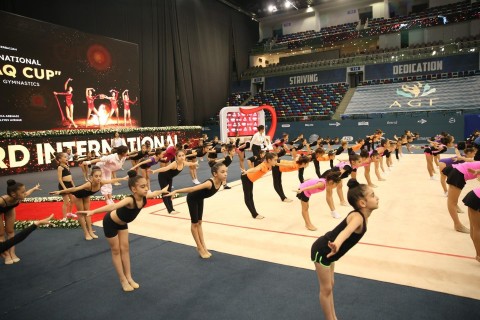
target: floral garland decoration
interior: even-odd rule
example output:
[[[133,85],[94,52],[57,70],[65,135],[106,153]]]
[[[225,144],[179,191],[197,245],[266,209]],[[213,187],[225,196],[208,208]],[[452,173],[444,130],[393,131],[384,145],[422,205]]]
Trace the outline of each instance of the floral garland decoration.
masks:
[[[73,229],[80,228],[80,224],[79,224],[78,220],[70,219],[64,219],[60,220],[52,219],[49,225],[42,225],[38,227],[41,228],[60,228]],[[15,221],[14,227],[17,231],[18,230],[24,229],[30,226],[33,222],[33,220],[26,220],[24,221]]]
[[[200,126],[171,126],[167,127],[154,127],[132,128],[116,129],[118,128],[108,129],[82,129],[54,130],[32,131],[0,131],[0,138],[30,138],[35,137],[56,136],[60,136],[71,135],[80,136],[100,134],[113,134],[114,132],[125,133],[144,133],[151,132],[174,131],[189,131],[200,130],[203,128]]]
[[[21,202],[28,203],[33,203],[52,202],[59,202],[63,201],[63,198],[59,196],[50,196],[48,197],[30,197],[26,198]],[[120,194],[118,195],[112,195],[112,199],[115,200],[121,200],[130,195],[124,194]],[[90,197],[91,201],[105,201],[105,198],[102,196],[92,196]],[[159,196],[158,196],[154,198],[156,199],[160,199],[163,197]],[[177,193],[175,196],[175,198],[179,196]]]

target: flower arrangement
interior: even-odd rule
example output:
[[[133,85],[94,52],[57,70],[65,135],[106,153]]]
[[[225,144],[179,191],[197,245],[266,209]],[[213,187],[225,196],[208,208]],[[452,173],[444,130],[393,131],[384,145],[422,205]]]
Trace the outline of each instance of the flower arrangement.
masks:
[[[42,137],[65,136],[83,136],[90,135],[109,134],[113,135],[113,133],[117,131],[122,134],[123,133],[144,133],[172,131],[190,131],[201,130],[200,126],[171,126],[167,127],[154,127],[132,128],[128,128],[120,129],[116,128],[108,129],[82,129],[54,130],[32,131],[0,131],[0,138],[23,138]]]
[[[78,221],[79,220],[69,219],[64,219],[60,220],[52,219],[49,225],[42,225],[38,227],[41,228],[60,228],[73,229],[81,227]],[[14,227],[16,230],[20,230],[28,227],[33,223],[32,219],[27,221],[15,221]]]

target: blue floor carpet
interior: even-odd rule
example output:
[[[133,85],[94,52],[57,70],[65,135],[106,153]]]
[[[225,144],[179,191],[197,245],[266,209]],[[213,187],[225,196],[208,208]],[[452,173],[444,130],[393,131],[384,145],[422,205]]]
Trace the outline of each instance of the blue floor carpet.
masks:
[[[37,230],[24,242],[17,246],[17,254],[23,259],[16,265],[0,265],[0,319],[139,319],[163,319],[174,320],[197,319],[266,319],[324,319],[318,301],[318,285],[314,271],[291,267],[215,252],[210,260],[201,260],[192,247],[150,238],[130,235],[133,277],[142,287],[130,293],[123,293],[112,265],[108,246],[101,229],[97,227],[98,240],[84,241],[80,230]],[[449,319],[480,320],[480,301],[424,290],[336,274],[335,301],[338,319]]]

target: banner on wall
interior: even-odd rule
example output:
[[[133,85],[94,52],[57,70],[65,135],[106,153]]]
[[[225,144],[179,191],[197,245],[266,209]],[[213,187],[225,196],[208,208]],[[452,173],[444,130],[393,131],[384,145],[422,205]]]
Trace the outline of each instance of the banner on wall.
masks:
[[[3,130],[53,130],[80,127],[99,127],[106,128],[118,125],[133,127],[140,127],[141,113],[139,82],[139,56],[138,45],[105,37],[83,33],[75,30],[31,19],[0,11],[0,29],[2,33],[0,40],[0,120]]]
[[[386,79],[395,78],[410,77],[431,74],[445,73],[472,70],[479,70],[479,53],[470,53],[466,54],[444,57],[433,57],[428,59],[414,60],[381,64],[365,65],[365,80]]]
[[[279,88],[306,86],[316,85],[323,84],[346,82],[346,68],[340,68],[342,69],[337,69],[321,71],[291,75],[284,76],[268,77],[265,80],[265,90],[269,90]]]
[[[80,158],[86,156],[88,152],[94,151],[96,155],[108,154],[111,150],[113,134],[111,133],[98,134],[70,136],[50,136],[38,135],[33,137],[0,139],[0,176],[23,173],[44,171],[53,169],[57,167],[54,160],[54,152],[62,152],[65,147],[73,150],[72,154]],[[128,133],[121,133],[121,137],[127,147],[131,151],[140,149],[142,144],[149,143],[152,148],[157,148],[175,144],[178,142],[185,142],[200,135],[200,129],[198,130],[184,131],[180,130],[168,131],[153,131],[147,130],[143,133],[136,132]]]

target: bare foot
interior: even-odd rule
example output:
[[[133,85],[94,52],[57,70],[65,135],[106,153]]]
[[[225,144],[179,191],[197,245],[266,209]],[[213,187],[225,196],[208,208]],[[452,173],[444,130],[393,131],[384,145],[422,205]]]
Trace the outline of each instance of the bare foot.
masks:
[[[94,239],[92,237],[90,234],[89,234],[85,234],[85,240],[89,241]]]
[[[373,188],[377,188],[378,187],[374,184],[370,184],[369,186]]]
[[[464,211],[458,206],[457,205],[456,212],[459,213],[464,213]]]
[[[259,214],[253,219],[259,219],[260,220],[265,218],[265,217]]]
[[[4,263],[8,265],[14,263],[9,253],[7,252],[5,252],[0,255],[5,259]]]
[[[305,225],[306,228],[311,231],[316,231],[317,229],[315,226],[311,225]]]
[[[344,201],[340,203],[342,204],[340,205],[345,206],[349,206],[347,202]]]
[[[98,239],[98,236],[93,233],[93,231],[89,233],[92,239]]]
[[[18,263],[20,260],[20,258],[14,254],[15,255],[11,255],[11,260],[12,258],[13,263]]]
[[[456,226],[454,227],[457,232],[466,233],[470,233],[470,230],[466,227],[462,225],[458,225],[460,226]]]
[[[132,288],[136,289],[140,288],[140,285],[137,283],[132,279],[128,279],[127,278],[128,282]]]
[[[197,250],[201,258],[206,259],[210,258],[212,256],[210,255],[206,252],[202,250],[198,250],[197,248]]]
[[[123,291],[128,292],[133,291],[134,289],[130,284],[128,281],[126,282],[121,282],[122,287]]]
[[[209,256],[210,258],[212,255],[207,249],[206,251],[206,252]]]

